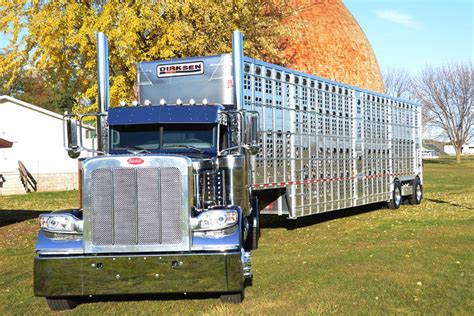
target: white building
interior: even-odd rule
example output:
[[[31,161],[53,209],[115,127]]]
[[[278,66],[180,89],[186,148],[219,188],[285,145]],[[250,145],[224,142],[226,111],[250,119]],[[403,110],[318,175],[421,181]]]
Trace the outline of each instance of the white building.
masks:
[[[62,116],[55,113],[3,94],[0,98],[0,195],[25,193],[26,190],[20,179],[19,162],[23,164],[36,182],[36,191],[48,191],[77,189],[77,160],[69,158],[63,143],[63,129]],[[29,190],[35,190],[30,185]],[[84,129],[82,134],[87,135]]]
[[[462,146],[462,150],[461,154],[464,155],[474,155],[474,144],[466,144]],[[456,153],[453,146],[451,145],[445,145],[444,147],[444,151],[449,155],[454,156]]]
[[[426,147],[422,146],[422,159],[439,159],[439,155],[437,151]]]

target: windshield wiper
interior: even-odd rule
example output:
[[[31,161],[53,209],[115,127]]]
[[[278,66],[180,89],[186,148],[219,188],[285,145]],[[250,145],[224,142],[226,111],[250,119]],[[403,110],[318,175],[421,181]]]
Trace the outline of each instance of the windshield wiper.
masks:
[[[168,148],[186,148],[195,150],[200,153],[204,152],[202,150],[192,145],[180,144],[163,144],[163,148],[167,147]]]
[[[124,148],[129,152],[136,155],[138,154],[151,153],[148,150],[138,146],[132,146]]]

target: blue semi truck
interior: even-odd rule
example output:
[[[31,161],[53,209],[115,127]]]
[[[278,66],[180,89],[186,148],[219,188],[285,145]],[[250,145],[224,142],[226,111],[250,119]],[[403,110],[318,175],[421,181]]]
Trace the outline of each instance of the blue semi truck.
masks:
[[[90,296],[159,293],[218,292],[223,301],[237,303],[243,301],[245,287],[252,279],[251,251],[258,247],[260,214],[274,214],[293,218],[373,203],[386,202],[390,208],[398,208],[404,198],[414,205],[422,200],[421,139],[421,111],[418,105],[243,56],[242,33],[234,31],[232,54],[137,63],[138,100],[128,104],[122,101],[119,107],[109,107],[107,40],[104,34],[97,33],[98,51],[99,113],[82,115],[64,115],[65,146],[71,158],[78,158],[82,150],[94,153],[94,157],[78,159],[80,208],[41,214],[34,266],[34,294],[46,298],[51,310],[72,309],[81,298]],[[97,123],[97,148],[84,147],[82,132],[85,120],[92,115]]]

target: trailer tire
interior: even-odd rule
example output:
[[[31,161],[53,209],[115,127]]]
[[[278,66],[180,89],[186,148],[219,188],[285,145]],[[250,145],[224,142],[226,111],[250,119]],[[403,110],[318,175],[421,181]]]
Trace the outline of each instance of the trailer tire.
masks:
[[[258,247],[258,243],[260,235],[259,213],[258,206],[258,202],[257,198],[253,198],[252,201],[252,212],[250,216],[248,217],[249,227],[249,231],[247,237],[247,238],[244,244],[245,245],[244,249],[248,251],[251,250],[256,250]]]
[[[418,177],[413,180],[413,193],[409,198],[408,200],[410,205],[416,205],[420,204],[423,198],[423,195],[422,186]]]
[[[51,311],[58,311],[69,310],[74,309],[78,304],[78,302],[74,300],[68,299],[48,298],[46,298],[47,304]]]
[[[230,293],[224,294],[220,296],[220,300],[224,303],[238,304],[243,302],[244,298],[244,290],[240,291],[242,292],[234,293]]]
[[[402,202],[402,197],[401,186],[399,182],[395,182],[394,184],[394,188],[392,194],[392,196],[390,200],[387,205],[389,209],[399,209]]]

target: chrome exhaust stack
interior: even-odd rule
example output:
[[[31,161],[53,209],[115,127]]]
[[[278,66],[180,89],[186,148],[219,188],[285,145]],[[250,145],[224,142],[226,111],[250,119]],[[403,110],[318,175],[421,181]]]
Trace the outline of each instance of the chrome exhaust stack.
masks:
[[[106,35],[101,32],[96,32],[97,52],[97,67],[98,89],[98,102],[99,104],[97,120],[97,150],[105,154],[108,150],[108,132],[106,119],[106,115],[109,108],[110,101],[109,90],[109,75],[108,52],[108,41]]]
[[[232,55],[234,87],[234,97],[235,103],[237,110],[243,110],[243,82],[244,78],[243,74],[244,72],[243,61],[244,57],[243,48],[243,35],[239,30],[235,30],[232,34]]]

